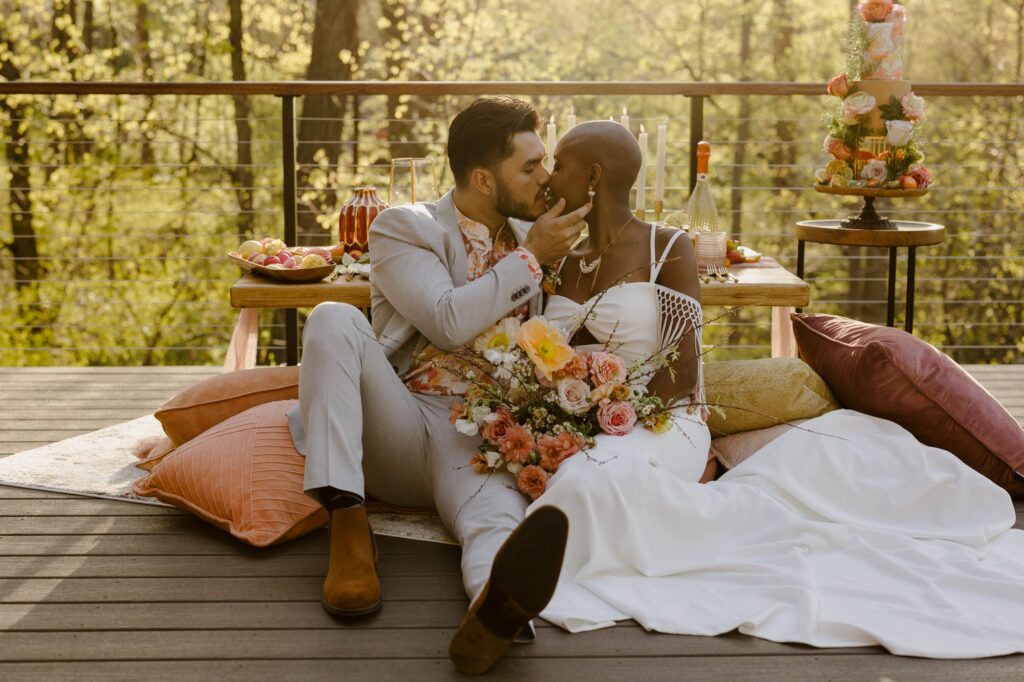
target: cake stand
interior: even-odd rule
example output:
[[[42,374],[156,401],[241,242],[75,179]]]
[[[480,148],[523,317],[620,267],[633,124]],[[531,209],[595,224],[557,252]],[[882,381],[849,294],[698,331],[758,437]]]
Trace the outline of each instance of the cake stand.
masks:
[[[839,223],[841,227],[852,229],[885,230],[897,229],[896,222],[881,216],[875,211],[873,204],[876,197],[901,198],[910,198],[923,196],[928,193],[928,188],[914,189],[893,189],[858,187],[836,187],[816,184],[813,189],[820,193],[863,197],[864,203],[859,215],[846,218]]]

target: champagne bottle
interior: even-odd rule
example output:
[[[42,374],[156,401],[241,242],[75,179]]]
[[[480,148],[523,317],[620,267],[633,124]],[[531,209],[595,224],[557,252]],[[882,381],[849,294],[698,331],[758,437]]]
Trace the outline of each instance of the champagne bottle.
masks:
[[[710,143],[701,140],[697,147],[697,180],[688,201],[688,210],[690,227],[691,231],[703,231],[718,232],[718,214],[708,181],[708,176],[710,153]]]

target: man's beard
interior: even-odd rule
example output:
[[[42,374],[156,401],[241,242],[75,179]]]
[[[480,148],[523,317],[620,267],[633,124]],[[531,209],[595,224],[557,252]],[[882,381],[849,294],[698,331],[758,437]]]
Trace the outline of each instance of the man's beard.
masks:
[[[512,197],[505,184],[499,180],[497,182],[497,197],[496,210],[500,215],[526,221],[532,221],[539,217],[540,213],[534,213],[532,209],[533,204],[517,200]]]

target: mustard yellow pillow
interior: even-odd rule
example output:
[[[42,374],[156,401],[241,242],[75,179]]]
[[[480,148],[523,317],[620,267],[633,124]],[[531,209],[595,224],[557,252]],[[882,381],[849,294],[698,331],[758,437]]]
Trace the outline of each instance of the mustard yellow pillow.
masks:
[[[768,359],[710,362],[704,366],[706,399],[712,412],[707,423],[713,437],[761,429],[792,421],[816,417],[840,407],[824,380],[799,358],[772,358]]]

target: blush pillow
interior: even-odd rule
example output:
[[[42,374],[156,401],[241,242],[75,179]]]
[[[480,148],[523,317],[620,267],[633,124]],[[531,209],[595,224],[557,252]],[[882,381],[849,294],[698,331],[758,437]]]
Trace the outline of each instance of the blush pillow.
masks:
[[[743,432],[713,439],[711,445],[711,455],[719,461],[725,469],[732,469],[762,448],[786,433],[795,426],[801,425],[808,420],[801,419],[784,424],[780,424],[766,428]]]
[[[270,402],[250,408],[228,419],[178,447],[155,466],[149,475],[134,482],[133,489],[138,495],[151,496],[189,511],[251,545],[263,547],[298,538],[328,523],[328,514],[322,506],[303,493],[305,459],[295,448],[288,428],[286,414],[298,401],[292,400]]]
[[[792,315],[795,336],[801,357],[823,377],[844,407],[896,422],[909,431],[922,443],[950,451],[968,465],[1008,491],[1015,497],[1024,497],[1024,480],[1018,472],[1024,472],[1024,430],[993,396],[953,360],[926,342],[898,329],[878,326],[830,315],[804,313]]]
[[[236,371],[211,377],[181,391],[161,406],[154,415],[174,445],[180,445],[219,423],[254,406],[273,401],[297,399],[299,371],[297,366],[283,367],[266,367]]]
[[[822,415],[839,407],[825,382],[804,362],[796,358],[772,358],[767,359],[709,362],[704,367],[705,395],[711,410],[707,423],[713,437],[749,431]]]

